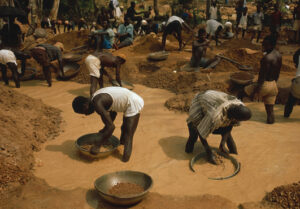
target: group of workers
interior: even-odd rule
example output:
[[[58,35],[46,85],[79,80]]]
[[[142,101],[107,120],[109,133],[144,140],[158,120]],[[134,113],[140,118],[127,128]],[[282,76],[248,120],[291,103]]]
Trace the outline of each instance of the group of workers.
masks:
[[[275,121],[273,108],[278,91],[277,82],[282,64],[282,57],[275,47],[278,36],[273,33],[265,37],[262,43],[263,58],[262,58],[257,82],[245,87],[237,97],[219,91],[209,90],[196,94],[191,104],[187,121],[189,136],[185,149],[186,153],[191,153],[198,136],[206,152],[208,159],[211,163],[217,164],[216,157],[210,148],[206,140],[209,134],[218,134],[222,136],[219,148],[221,152],[237,154],[237,149],[231,133],[233,126],[238,125],[240,121],[245,121],[251,119],[251,112],[241,100],[246,95],[252,99],[260,99],[264,102],[267,115],[267,123],[272,125]],[[130,158],[132,151],[132,143],[134,134],[138,125],[140,114],[144,106],[144,100],[134,92],[122,87],[120,73],[121,65],[127,61],[122,55],[116,56],[109,53],[96,50],[93,54],[89,54],[84,60],[90,75],[90,98],[79,96],[73,100],[72,107],[76,113],[89,115],[95,112],[100,115],[104,126],[98,133],[98,139],[94,141],[90,152],[95,155],[100,151],[100,147],[112,136],[115,128],[114,121],[118,112],[123,113],[120,142],[124,146],[123,161],[127,162]],[[19,78],[25,71],[25,60],[32,57],[43,67],[43,73],[50,88],[52,84],[50,67],[56,68],[51,62],[57,59],[62,76],[64,76],[62,57],[64,47],[62,43],[57,42],[56,44],[40,44],[31,49],[29,54],[17,50],[4,48],[0,49],[0,65],[4,82],[8,86],[8,79],[6,75],[6,67],[11,70],[17,88],[21,87]],[[191,67],[213,68],[220,61],[218,57],[211,59],[206,58],[206,51],[210,44],[207,36],[217,34],[223,29],[222,25],[211,24],[208,20],[206,27],[199,27],[197,38],[192,45]],[[112,31],[104,20],[102,32],[98,30],[100,47],[113,47],[120,48],[132,44],[134,27],[130,22],[130,15],[126,15],[124,21],[118,28],[118,32],[112,35]],[[194,32],[182,18],[176,16],[172,16],[165,22],[161,48],[165,49],[166,36],[172,33],[178,40],[180,50],[183,44],[181,33],[182,27]],[[300,67],[299,63],[300,49],[294,54],[294,62],[297,68],[296,76],[293,80],[290,94],[284,112],[284,117],[289,117],[295,105],[300,98]],[[112,67],[116,69],[116,80],[118,86],[104,87],[103,82],[103,75],[107,76],[112,84],[113,80],[104,67]],[[18,73],[17,64],[17,59],[22,60],[22,70]],[[117,45],[113,40],[115,36],[121,40]],[[247,14],[243,10],[241,18]],[[136,14],[134,9],[131,14]],[[217,45],[219,40],[215,39]]]

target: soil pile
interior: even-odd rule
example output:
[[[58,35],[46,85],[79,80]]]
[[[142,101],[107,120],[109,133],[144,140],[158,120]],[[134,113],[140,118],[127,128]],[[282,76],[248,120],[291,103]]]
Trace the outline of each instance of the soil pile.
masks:
[[[293,183],[293,184],[276,187],[273,191],[267,194],[265,198],[267,201],[272,202],[279,204],[282,208],[293,208],[295,209],[300,208],[300,182],[296,183]]]
[[[0,137],[0,196],[7,193],[7,191],[14,189],[18,186],[23,184],[30,180],[32,176],[31,170],[34,164],[33,151],[38,151],[40,148],[40,144],[58,135],[60,131],[59,127],[62,121],[59,110],[45,105],[41,101],[32,99],[29,97],[16,92],[6,87],[1,86],[0,89]]]
[[[82,30],[80,31],[73,31],[60,34],[48,40],[47,43],[51,44],[55,44],[56,42],[60,42],[64,44],[64,47],[67,52],[73,48],[81,46],[86,44],[88,40],[88,36],[90,33],[90,31],[88,30]]]
[[[133,51],[136,53],[148,53],[152,52],[159,51],[163,48],[160,47],[162,47],[161,43],[155,34],[150,34],[140,38],[133,48]]]

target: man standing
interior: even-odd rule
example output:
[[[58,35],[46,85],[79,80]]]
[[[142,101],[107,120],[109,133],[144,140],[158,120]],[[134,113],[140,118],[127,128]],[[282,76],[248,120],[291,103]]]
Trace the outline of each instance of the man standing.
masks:
[[[145,12],[136,12],[135,8],[136,4],[133,0],[131,3],[131,5],[127,10],[127,12],[125,16],[129,17],[129,18],[132,22],[137,21],[137,24],[135,26],[136,32],[137,30],[141,25],[142,17],[140,16],[135,16],[143,13]]]
[[[218,7],[217,9],[216,1],[213,1],[211,6],[210,9],[210,13],[209,11],[210,15],[210,19],[212,19],[217,20],[218,16],[217,15]]]
[[[31,54],[34,59],[43,67],[43,72],[46,79],[49,87],[51,87],[52,83],[52,81],[50,67],[57,68],[50,62],[57,60],[58,60],[59,66],[62,76],[64,76],[63,66],[62,59],[62,52],[64,49],[63,43],[58,42],[54,45],[46,44],[42,44],[38,45],[32,49],[31,50]]]
[[[293,29],[295,32],[295,42],[299,42],[300,28],[300,1],[298,1],[297,4],[298,5],[294,8],[293,17],[294,20]]]
[[[210,59],[206,58],[206,51],[209,46],[209,40],[206,39],[206,32],[204,28],[200,28],[198,32],[198,40],[195,40],[192,45],[192,56],[190,62],[190,66],[193,67],[213,68],[214,67],[220,62],[220,58],[218,58]]]
[[[253,32],[251,39],[251,43],[254,38],[255,38],[256,32],[258,33],[257,38],[257,42],[256,40],[257,44],[259,41],[262,29],[263,22],[264,18],[264,14],[261,12],[261,8],[260,5],[257,5],[257,12],[254,13],[253,16],[254,23]]]
[[[171,16],[168,20],[165,26],[163,33],[162,42],[162,46],[163,50],[165,50],[166,38],[168,34],[173,34],[178,41],[179,43],[179,50],[181,50],[182,46],[182,38],[181,34],[182,30],[182,26],[191,32],[193,32],[193,31],[189,26],[189,25],[185,23],[185,21],[181,18],[177,16]]]
[[[129,161],[132,151],[132,143],[134,134],[137,127],[141,111],[144,105],[144,101],[140,96],[133,92],[125,88],[119,87],[107,87],[99,90],[94,93],[92,99],[87,98],[79,96],[74,99],[72,104],[74,112],[81,114],[89,115],[96,111],[100,115],[102,120],[105,125],[104,128],[99,131],[98,136],[99,137],[90,150],[91,154],[97,154],[102,144],[103,144],[111,137],[113,133],[115,128],[114,121],[117,115],[117,112],[123,112],[123,123],[121,129],[121,134],[120,141],[123,146],[124,144],[124,151],[122,159],[123,163]]]
[[[194,98],[190,107],[189,114],[187,121],[189,132],[189,137],[185,148],[185,152],[189,153],[193,152],[195,141],[196,143],[198,136],[206,152],[209,162],[217,164],[216,158],[208,144],[206,139],[211,133],[216,134],[222,135],[222,139],[219,147],[220,151],[224,153],[229,153],[225,147],[226,142],[230,153],[237,154],[237,149],[234,141],[231,134],[232,127],[238,125],[238,121],[245,121],[251,119],[251,111],[239,100],[235,97],[219,91],[208,90],[208,91],[198,93]]]
[[[276,42],[277,40],[278,39],[281,25],[281,23],[282,15],[279,9],[278,10],[278,6],[279,5],[275,4],[274,9],[275,10],[273,14],[271,16],[271,28],[270,26],[271,33],[275,38]]]
[[[245,87],[245,91],[248,96],[252,99],[262,99],[264,102],[267,115],[267,123],[272,125],[275,121],[274,116],[273,109],[278,91],[277,85],[276,83],[279,77],[280,71],[282,64],[282,57],[280,53],[275,49],[276,41],[275,37],[269,34],[263,41],[262,45],[262,49],[264,53],[264,57],[261,60],[260,69],[257,83],[255,83]]]
[[[121,65],[125,63],[125,59],[119,56],[114,56],[109,53],[97,52],[92,55],[87,56],[85,60],[85,63],[89,71],[91,77],[90,96],[92,97],[97,88],[97,84],[99,83],[100,88],[103,88],[103,75],[109,76],[108,77],[110,82],[113,83],[113,79],[112,78],[107,72],[104,68],[107,67],[114,67],[116,70],[116,79],[119,85],[122,86],[120,75],[120,71]]]
[[[300,100],[300,67],[299,63],[300,59],[300,49],[298,49],[295,53],[293,57],[293,60],[297,69],[295,78],[293,79],[292,80],[291,90],[289,95],[287,103],[285,104],[284,117],[289,117],[293,110],[293,106]]]

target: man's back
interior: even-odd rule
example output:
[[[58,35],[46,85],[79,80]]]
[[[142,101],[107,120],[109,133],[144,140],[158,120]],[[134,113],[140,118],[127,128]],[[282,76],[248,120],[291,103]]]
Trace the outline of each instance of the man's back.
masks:
[[[281,55],[278,51],[274,49],[272,52],[264,56],[261,61],[261,66],[266,66],[265,70],[264,68],[265,74],[265,81],[273,81],[273,80],[277,81],[279,77],[280,71],[282,64],[282,57]]]

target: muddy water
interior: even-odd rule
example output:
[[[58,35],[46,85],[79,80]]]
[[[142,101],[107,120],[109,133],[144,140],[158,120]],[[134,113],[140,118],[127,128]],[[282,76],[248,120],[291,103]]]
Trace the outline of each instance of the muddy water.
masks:
[[[185,122],[186,114],[170,112],[164,106],[164,102],[173,95],[168,91],[148,88],[137,84],[134,90],[145,99],[145,106],[141,116],[139,125],[134,137],[133,152],[129,163],[123,163],[120,159],[123,151],[121,146],[114,155],[107,158],[92,162],[82,159],[78,154],[73,142],[82,135],[100,130],[103,126],[98,115],[86,116],[73,113],[71,106],[72,99],[78,95],[89,95],[89,86],[70,82],[54,82],[52,87],[48,88],[45,81],[23,82],[19,91],[34,98],[40,99],[45,103],[60,109],[65,122],[63,126],[64,132],[54,140],[45,143],[41,151],[35,154],[37,165],[35,169],[35,175],[46,180],[50,186],[65,190],[75,189],[79,187],[87,189],[93,188],[93,183],[96,178],[106,173],[126,169],[146,172],[153,177],[154,183],[152,191],[168,195],[196,195],[207,194],[220,195],[229,199],[236,203],[261,200],[266,192],[279,185],[299,181],[300,140],[299,139],[300,107],[296,107],[290,119],[283,119],[283,106],[276,106],[275,113],[277,123],[270,125],[265,124],[265,113],[262,103],[252,103],[247,105],[253,110],[253,116],[251,121],[244,122],[240,127],[234,128],[233,135],[237,145],[239,154],[237,158],[242,164],[241,171],[237,176],[229,180],[219,181],[208,180],[206,175],[201,173],[201,165],[197,165],[199,169],[194,173],[189,170],[188,163],[192,156],[202,150],[198,141],[193,154],[185,154],[184,149],[188,133]],[[116,129],[114,134],[119,138],[122,117],[120,113],[115,121]],[[220,136],[210,136],[208,141],[211,146],[217,147],[220,140]]]

